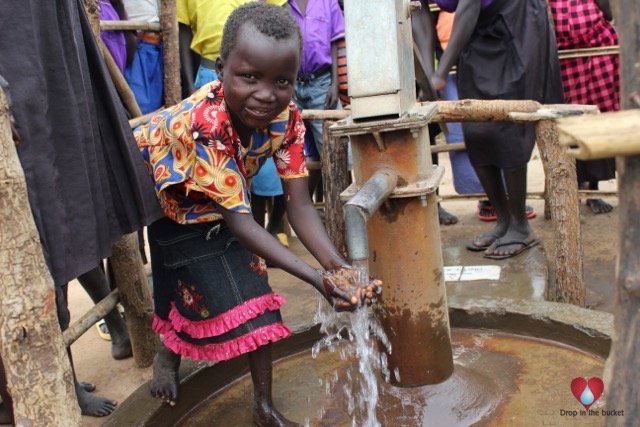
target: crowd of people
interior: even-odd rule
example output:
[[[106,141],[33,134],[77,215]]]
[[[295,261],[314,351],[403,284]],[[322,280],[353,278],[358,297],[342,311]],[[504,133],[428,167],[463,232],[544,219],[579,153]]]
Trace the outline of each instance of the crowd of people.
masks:
[[[366,287],[355,286],[357,274],[331,242],[310,197],[318,195],[319,175],[309,176],[304,159],[322,159],[322,121],[302,122],[301,109],[347,109],[344,6],[337,0],[177,0],[183,101],[163,110],[162,32],[156,31],[102,31],[100,36],[130,86],[143,113],[158,112],[150,123],[131,132],[124,108],[107,71],[80,0],[28,0],[0,17],[0,81],[11,96],[14,138],[27,181],[29,201],[54,284],[61,330],[68,328],[67,283],[76,277],[95,302],[105,297],[112,287],[101,261],[110,257],[111,245],[124,235],[148,227],[155,310],[153,329],[165,338],[154,363],[151,393],[172,406],[177,402],[181,357],[217,362],[247,354],[254,386],[254,420],[260,425],[294,425],[275,409],[271,396],[271,344],[291,334],[278,312],[285,299],[270,289],[266,265],[278,267],[312,285],[337,310],[350,310],[372,301],[383,285],[371,276]],[[441,11],[433,15],[424,0],[420,19],[414,20],[414,36],[428,61],[434,87],[446,99],[529,99],[549,104],[565,103],[596,104],[602,112],[619,109],[618,61],[615,55],[559,60],[557,50],[618,44],[607,0],[549,0],[553,21],[549,20],[545,0],[435,0]],[[494,260],[512,257],[540,243],[528,221],[537,214],[526,204],[527,168],[536,139],[532,125],[511,123],[450,123],[446,143],[464,142],[467,150],[450,154],[456,192],[487,194],[477,207],[479,220],[496,222],[494,227],[469,241],[467,248]],[[159,21],[158,0],[99,0],[101,20]],[[82,414],[101,417],[111,413],[118,402],[91,394],[95,386],[74,380]],[[598,189],[598,182],[615,178],[614,161],[578,162],[578,179],[582,188]],[[131,357],[131,343],[117,308],[105,318],[115,359]],[[315,270],[287,248],[284,217],[324,271]],[[594,213],[608,213],[613,207],[602,200],[590,198],[585,202]],[[457,217],[439,208],[441,225],[456,224]],[[36,13],[57,17],[53,21],[31,19]],[[11,407],[11,395],[1,389],[4,405]]]

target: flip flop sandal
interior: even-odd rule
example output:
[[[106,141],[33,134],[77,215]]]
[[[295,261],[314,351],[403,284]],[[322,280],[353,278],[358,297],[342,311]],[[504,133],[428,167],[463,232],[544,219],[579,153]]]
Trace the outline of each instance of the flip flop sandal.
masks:
[[[522,240],[515,240],[504,242],[497,243],[494,248],[498,248],[504,246],[515,244],[519,244],[524,245],[523,247],[514,253],[509,255],[489,255],[485,254],[484,258],[490,259],[499,260],[510,258],[520,254],[526,250],[531,248],[539,244],[541,242],[536,238],[529,242]]]
[[[111,336],[110,336],[108,328],[104,320],[105,319],[102,319],[96,323],[96,327],[98,331],[99,336],[104,340],[109,341],[111,341]]]
[[[478,218],[482,221],[488,221],[488,222],[497,220],[497,216],[493,208],[490,204],[479,202],[477,206],[477,210]]]
[[[481,205],[479,202],[477,209],[478,216],[481,221],[485,221],[489,222],[497,220],[497,216],[492,206],[490,205]],[[526,205],[526,213],[527,219],[533,219],[538,215],[532,206]]]
[[[108,328],[104,319],[102,319],[96,323],[96,327],[98,331],[99,336],[103,339],[107,341],[111,341],[111,337]],[[119,303],[118,302],[117,307],[119,312],[123,319],[125,318],[125,311],[123,306]]]
[[[466,244],[466,248],[471,251],[479,252],[488,249],[495,241],[495,240],[488,245],[484,246],[479,246],[475,245],[475,240],[481,235],[479,235],[471,241]],[[497,241],[499,237],[494,235],[487,235],[482,237],[495,237]]]

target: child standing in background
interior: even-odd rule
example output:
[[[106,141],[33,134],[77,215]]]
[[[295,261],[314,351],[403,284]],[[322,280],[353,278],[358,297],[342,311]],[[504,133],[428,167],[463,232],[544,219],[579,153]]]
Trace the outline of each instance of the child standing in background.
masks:
[[[338,42],[345,38],[345,27],[343,13],[337,0],[288,0],[289,9],[301,29],[303,42],[302,57],[296,80],[294,100],[300,109],[322,110],[341,109],[339,101],[338,54]],[[314,144],[306,150],[308,155],[317,154],[317,158],[321,160],[323,140],[323,123],[320,119],[305,122],[312,135],[307,139]],[[313,171],[310,176],[310,189],[313,194],[317,185],[321,185],[321,171]]]
[[[291,100],[301,56],[302,41],[299,28],[285,9],[262,2],[253,2],[235,9],[225,24],[219,57],[215,63],[219,80],[206,85],[189,98],[154,117],[151,122],[135,131],[139,147],[153,174],[157,192],[166,217],[149,227],[154,283],[155,316],[153,328],[164,337],[164,346],[156,356],[151,393],[172,405],[178,400],[178,372],[181,356],[218,363],[247,353],[254,386],[253,416],[258,425],[294,425],[274,408],[271,391],[272,373],[271,344],[292,334],[282,321],[278,308],[285,302],[282,296],[274,294],[268,282],[265,260],[314,286],[338,310],[351,310],[363,302],[370,302],[381,283],[370,278],[366,287],[355,286],[357,272],[347,264],[330,241],[309,197],[303,151],[304,126],[299,112]],[[291,225],[303,243],[326,271],[321,273],[297,257],[254,221],[249,204],[249,180],[272,155],[283,182],[287,212]]]

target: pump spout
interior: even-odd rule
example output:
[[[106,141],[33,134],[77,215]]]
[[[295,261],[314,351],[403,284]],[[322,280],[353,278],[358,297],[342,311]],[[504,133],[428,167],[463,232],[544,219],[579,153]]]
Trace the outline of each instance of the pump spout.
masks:
[[[381,169],[373,174],[357,193],[343,206],[343,213],[345,218],[346,234],[346,242],[349,256],[352,261],[359,261],[368,259],[369,253],[366,225],[368,220],[389,196],[396,187],[398,179],[396,173],[389,169]]]

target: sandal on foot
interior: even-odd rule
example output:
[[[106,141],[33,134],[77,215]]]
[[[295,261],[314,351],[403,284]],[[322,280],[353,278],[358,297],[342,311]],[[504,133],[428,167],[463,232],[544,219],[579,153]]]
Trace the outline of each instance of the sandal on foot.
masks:
[[[513,257],[539,244],[541,242],[536,238],[530,241],[522,240],[512,240],[503,242],[495,241],[495,248],[511,245],[520,244],[524,246],[512,254],[504,255],[485,254],[484,257],[485,258],[497,260],[505,259]]]
[[[497,221],[497,216],[491,204],[487,201],[480,201],[477,206],[477,210],[478,218],[482,221]]]
[[[477,210],[478,216],[480,220],[489,222],[497,220],[497,216],[493,208],[489,202],[482,202],[482,201],[478,203]],[[532,206],[526,205],[526,213],[527,219],[533,219],[538,215]]]
[[[98,331],[99,336],[104,340],[109,341],[111,341],[111,337],[107,326],[104,320],[105,319],[102,319],[96,323],[96,327]]]
[[[471,241],[466,244],[466,247],[468,250],[477,252],[486,250],[487,249],[500,237],[495,235],[489,234],[486,235],[479,235],[477,236]],[[493,237],[495,238],[492,242],[485,246],[479,246],[475,244],[475,241],[482,237],[483,238],[488,238]]]

